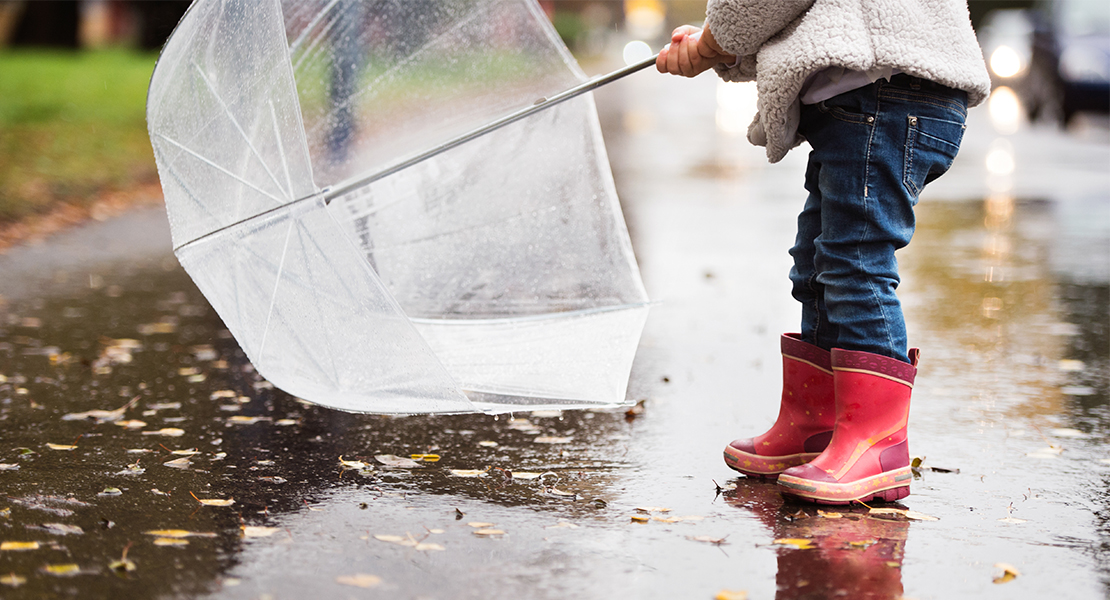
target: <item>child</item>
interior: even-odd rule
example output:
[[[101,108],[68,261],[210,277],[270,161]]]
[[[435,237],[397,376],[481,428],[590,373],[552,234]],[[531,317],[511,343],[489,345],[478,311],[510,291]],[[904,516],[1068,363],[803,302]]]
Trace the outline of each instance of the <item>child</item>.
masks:
[[[967,108],[985,100],[991,85],[963,0],[709,0],[705,29],[679,27],[657,61],[658,71],[691,77],[711,68],[726,81],[757,81],[759,113],[747,131],[750,142],[765,146],[773,163],[804,140],[812,146],[804,183],[809,195],[799,217],[791,272],[792,294],[802,305],[801,333],[782,335],[783,388],[778,419],[769,431],[755,438],[734,440],[724,451],[727,466],[749,476],[776,478],[783,493],[819,503],[842,504],[876,499],[892,501],[909,495],[910,468],[906,429],[910,396],[918,360],[918,349],[908,349],[903,315],[895,291],[899,281],[894,251],[907,245],[915,228],[914,207],[923,186],[948,170],[961,142]]]

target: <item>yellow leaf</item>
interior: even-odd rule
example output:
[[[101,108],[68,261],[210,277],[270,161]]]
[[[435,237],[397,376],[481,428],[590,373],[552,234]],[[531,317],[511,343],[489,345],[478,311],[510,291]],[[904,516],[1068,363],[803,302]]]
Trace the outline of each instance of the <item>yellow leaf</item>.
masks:
[[[157,538],[152,542],[157,546],[185,546],[189,544],[188,540],[184,539],[160,537],[161,538]]]
[[[115,421],[115,425],[123,427],[129,429],[140,429],[146,426],[148,424],[146,422],[139,420],[132,420]]]
[[[547,444],[567,444],[571,442],[573,438],[569,437],[541,436],[534,439],[534,443]]]
[[[436,462],[440,460],[440,456],[436,454],[411,454],[410,458],[415,461],[432,462]]]
[[[852,541],[848,541],[848,545],[853,548],[866,548],[879,542],[874,539],[865,539],[867,540]]]
[[[76,449],[78,447],[75,445],[57,444],[51,443],[47,443],[47,448],[54,450],[62,450],[67,451]]]
[[[281,529],[276,527],[254,526],[243,526],[242,529],[244,538],[252,538],[269,537]]]
[[[203,505],[208,506],[225,507],[230,506],[234,504],[234,499],[201,499],[197,498],[198,502]]]
[[[722,590],[714,596],[714,600],[747,600],[749,594],[745,591],[735,590]]]
[[[8,541],[0,543],[0,551],[11,551],[34,550],[38,549],[40,547],[40,543],[36,541],[28,542],[23,542]]]
[[[156,435],[168,437],[179,437],[185,434],[185,431],[179,428],[164,428],[156,431],[143,431],[141,435]]]
[[[669,512],[672,510],[669,508],[648,506],[646,507],[638,507],[633,510],[641,512],[648,512],[646,513],[655,512]]]
[[[357,460],[350,461],[344,459],[341,454],[339,457],[339,462],[341,466],[346,468],[360,470],[370,468],[369,464],[363,461]]]
[[[174,529],[165,529],[163,530],[152,530],[144,532],[145,534],[159,537],[170,538],[204,537],[216,537],[216,533],[206,532],[194,532],[186,530]]]
[[[794,546],[799,549],[809,549],[813,547],[811,540],[798,538],[782,538],[774,540],[774,544]]]
[[[994,567],[1002,570],[1004,572],[999,576],[995,577],[992,581],[996,584],[1002,584],[1011,581],[1020,575],[1020,573],[1015,566],[1005,563],[996,563]]]
[[[420,551],[443,551],[446,549],[442,545],[434,543],[417,543],[414,547],[415,550]]]
[[[4,576],[0,576],[0,584],[10,586],[14,588],[22,585],[26,583],[27,579],[13,573]]]
[[[471,533],[481,536],[493,536],[504,535],[505,531],[499,529],[487,528],[483,528],[481,529],[477,529]]]
[[[80,567],[76,564],[68,563],[70,564],[49,564],[43,567],[43,571],[51,575],[67,577],[79,574],[81,571]]]
[[[370,588],[378,586],[382,583],[382,579],[378,576],[366,574],[355,574],[357,575],[341,576],[336,578],[337,583],[362,588]]]
[[[122,573],[131,572],[137,570],[137,565],[132,561],[122,557],[121,559],[113,561],[108,565],[110,570]]]
[[[386,541],[392,543],[401,543],[409,540],[407,537],[401,536],[397,536],[387,535],[387,533],[374,533],[374,539],[382,541]]]
[[[836,519],[843,518],[843,514],[838,512],[825,511],[818,509],[818,515],[822,517],[832,519]]]
[[[650,521],[650,517],[646,515],[634,514],[630,517],[632,522],[641,523],[647,523]]]

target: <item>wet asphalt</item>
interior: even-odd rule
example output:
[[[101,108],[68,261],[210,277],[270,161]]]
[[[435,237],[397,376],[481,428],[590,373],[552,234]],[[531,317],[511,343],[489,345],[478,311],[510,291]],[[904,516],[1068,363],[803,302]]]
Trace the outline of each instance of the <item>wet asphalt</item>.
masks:
[[[963,149],[951,172],[924,192],[915,240],[900,256],[910,340],[923,354],[911,409],[910,454],[923,459],[909,497],[894,506],[916,517],[870,514],[865,506],[824,510],[783,501],[772,484],[736,477],[720,459],[725,443],[763,432],[775,420],[780,379],[779,334],[798,327],[787,275],[795,216],[803,200],[804,148],[771,166],[735,132],[749,102],[707,76],[683,81],[644,72],[598,92],[598,104],[615,177],[653,309],[634,364],[628,398],[642,403],[632,411],[393,417],[346,414],[304,404],[262,381],[172,255],[164,210],[140,210],[0,254],[0,591],[0,598],[714,598],[789,599],[820,598],[1110,598],[1110,134],[1104,121],[1090,120],[1066,134],[1043,125],[1010,128],[984,107],[973,110]]]

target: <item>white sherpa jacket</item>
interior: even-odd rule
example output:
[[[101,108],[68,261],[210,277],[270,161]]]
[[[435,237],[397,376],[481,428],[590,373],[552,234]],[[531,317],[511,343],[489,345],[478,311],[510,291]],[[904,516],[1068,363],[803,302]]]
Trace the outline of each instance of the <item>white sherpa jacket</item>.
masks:
[[[965,0],[709,0],[706,24],[722,49],[739,57],[736,66],[717,65],[716,70],[725,81],[757,81],[759,111],[747,134],[753,144],[765,146],[770,162],[777,162],[804,140],[797,132],[800,113],[799,92],[807,77],[830,66],[862,71],[888,67],[967,92],[970,107],[981,103],[990,92],[990,80],[969,19]]]

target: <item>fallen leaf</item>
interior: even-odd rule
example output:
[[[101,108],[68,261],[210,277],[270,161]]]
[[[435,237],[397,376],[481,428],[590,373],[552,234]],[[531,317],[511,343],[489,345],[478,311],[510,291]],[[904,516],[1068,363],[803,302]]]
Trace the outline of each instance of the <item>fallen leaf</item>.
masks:
[[[19,470],[20,466],[19,464],[9,463],[0,463],[0,471],[10,471]]]
[[[94,410],[76,413],[68,413],[61,418],[66,421],[92,419],[98,423],[111,422],[117,421],[123,417],[127,409],[134,405],[138,400],[140,396],[136,396],[130,401],[122,407],[112,410]]]
[[[477,442],[480,447],[486,447],[490,448],[497,447],[498,443],[496,441],[485,440]]]
[[[69,577],[77,575],[81,573],[80,567],[76,564],[69,563],[67,564],[49,564],[44,566],[41,570],[46,573],[51,575],[63,577]]]
[[[794,546],[799,549],[808,549],[813,548],[812,541],[807,539],[793,538],[781,538],[773,541],[774,544]]]
[[[168,437],[179,437],[185,434],[184,430],[177,428],[164,428],[156,431],[143,431],[141,435],[156,435]]]
[[[27,579],[13,573],[4,576],[0,576],[0,584],[6,585],[11,587],[16,588],[26,583]]]
[[[178,469],[186,469],[192,464],[191,460],[187,457],[184,457],[176,459],[161,463],[165,466]]]
[[[210,400],[214,400],[232,398],[237,398],[237,393],[231,390],[218,390],[210,394]]]
[[[45,523],[35,526],[28,526],[28,528],[44,531],[44,532],[57,535],[80,535],[84,533],[83,529],[79,526],[61,523]]]
[[[0,542],[0,551],[13,551],[36,550],[40,548],[40,543],[36,541],[28,542],[4,541],[6,542]]]
[[[116,421],[115,425],[129,429],[141,429],[147,425],[145,421],[130,419],[132,420],[126,420]]]
[[[112,497],[122,495],[122,490],[118,488],[114,487],[106,487],[103,491],[97,494],[97,496],[104,497]]]
[[[264,421],[272,421],[271,417],[257,416],[253,417],[251,416],[235,415],[227,418],[227,422],[235,424],[252,424]]]
[[[361,470],[371,468],[371,465],[363,461],[357,460],[349,461],[344,459],[342,455],[339,455],[339,461],[340,465],[345,468]]]
[[[299,424],[299,421],[292,419],[285,418],[287,419],[280,419],[274,422],[275,425],[280,426],[291,426]]]
[[[650,513],[653,512],[669,512],[673,509],[660,507],[647,506],[645,507],[637,507],[633,509],[640,512]]]
[[[571,437],[543,436],[534,438],[533,442],[543,444],[567,444],[571,442],[573,438]]]
[[[389,454],[374,455],[375,460],[388,467],[405,468],[412,468],[421,466],[417,462],[411,459]]]
[[[494,527],[495,523],[479,522],[468,522],[467,525],[473,528],[477,528],[477,529]]]
[[[362,588],[370,588],[378,586],[382,583],[382,579],[378,576],[366,574],[357,574],[355,575],[340,576],[336,578],[337,583]]]
[[[277,527],[253,526],[242,526],[243,538],[255,538],[268,537],[281,530]]]
[[[197,498],[199,503],[205,506],[226,507],[234,504],[234,499],[203,499]]]
[[[189,541],[185,539],[171,538],[156,538],[153,542],[154,545],[159,546],[167,546],[180,547],[189,545]]]
[[[865,539],[867,540],[849,541],[847,542],[848,546],[852,548],[856,548],[865,549],[879,542],[874,539]]]
[[[1005,563],[996,563],[994,567],[1003,570],[1002,574],[992,579],[992,582],[996,584],[1002,584],[1013,580],[1020,575],[1020,572],[1012,565]]]
[[[384,542],[393,543],[404,545],[415,545],[415,541],[410,538],[403,536],[387,534],[374,534],[374,538]],[[411,540],[412,544],[406,544],[406,542],[410,542]]]
[[[699,536],[686,536],[689,540],[714,544],[719,545],[726,543],[726,538],[716,538],[712,536],[704,535]]]
[[[1026,456],[1044,459],[1053,459],[1058,458],[1063,451],[1063,447],[1052,445],[1051,446],[1032,452],[1026,454]]]
[[[1027,520],[1011,517],[1006,517],[997,520],[1004,523],[1018,524],[1027,522]]]
[[[445,547],[439,544],[435,543],[426,543],[422,542],[416,544],[413,548],[418,551],[444,551]]]
[[[634,514],[630,516],[631,521],[635,523],[647,523],[651,520],[649,516],[645,515],[638,514]]]
[[[132,561],[126,558],[121,558],[121,559],[113,561],[109,564],[109,569],[118,573],[125,573],[137,570],[137,565]]]
[[[536,472],[524,472],[512,471],[512,478],[522,480],[532,480],[540,478],[543,474]]]
[[[561,528],[576,529],[580,527],[575,524],[565,521],[561,521],[556,524],[547,526],[546,525],[545,529],[556,529]]]
[[[78,447],[75,445],[57,444],[51,443],[47,443],[47,448],[54,450],[59,450],[68,451],[76,449]]]
[[[738,590],[721,590],[714,596],[714,600],[748,600],[748,594],[746,591]]]
[[[179,450],[175,450],[171,451],[171,454],[182,456],[191,456],[201,453],[197,448],[189,448],[191,449]]]
[[[436,462],[440,460],[440,456],[436,454],[411,454],[410,457],[413,461]]]
[[[1049,431],[1050,434],[1057,437],[1072,438],[1083,438],[1088,437],[1087,434],[1079,430],[1072,428],[1056,428]]]
[[[826,518],[832,519],[836,519],[843,518],[843,514],[838,512],[826,511],[818,509],[817,512],[819,516]]]
[[[485,474],[489,470],[478,470],[456,469],[450,469],[449,472],[452,476],[461,477],[479,477]]]
[[[939,518],[935,517],[916,511],[904,509],[888,508],[871,508],[869,514],[872,515],[899,515],[911,520],[928,521],[939,521]]]
[[[216,537],[217,534],[208,532],[194,532],[186,530],[174,529],[168,529],[164,530],[155,530],[145,531],[144,534],[165,538],[174,538],[179,539],[191,537]]]
[[[505,531],[499,529],[487,528],[483,528],[481,529],[477,529],[472,532],[475,535],[486,537],[492,536],[496,536],[505,535]]]

